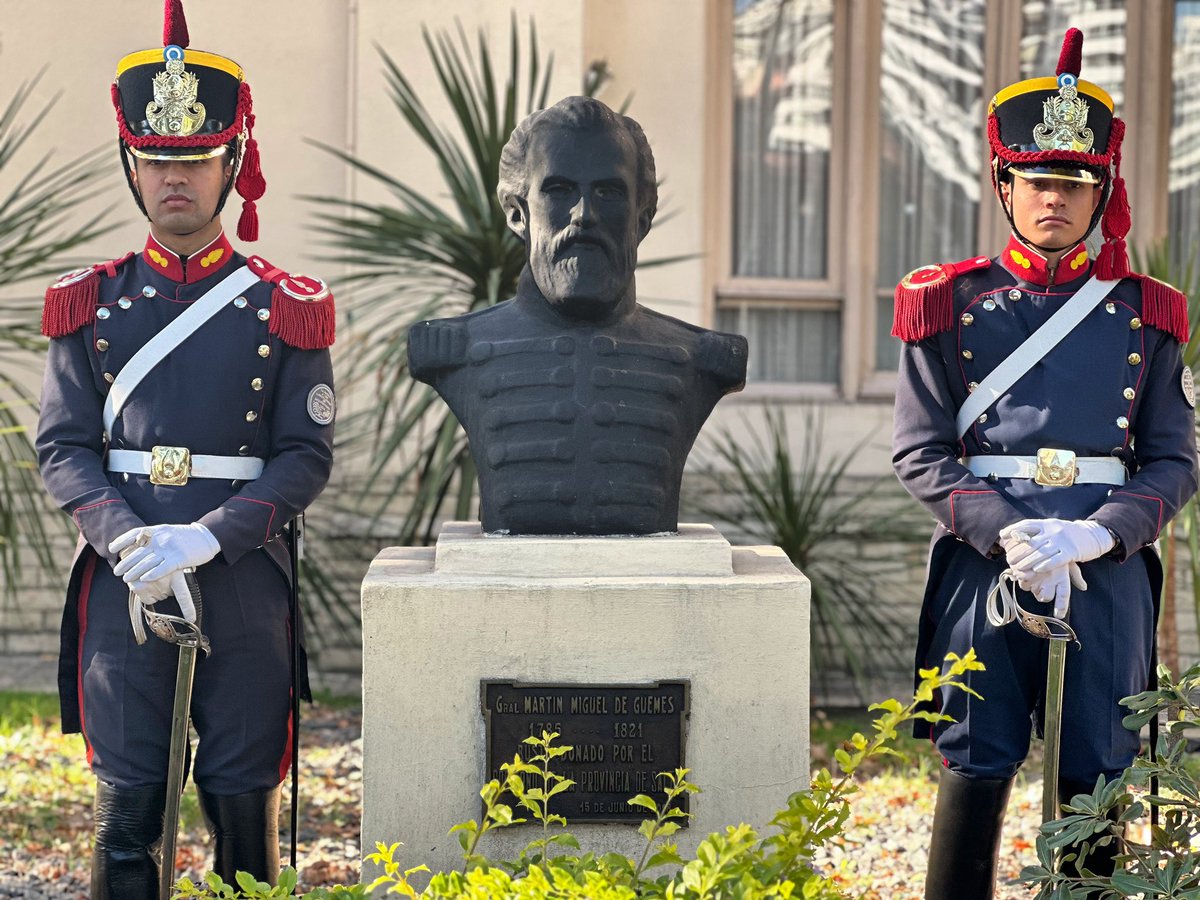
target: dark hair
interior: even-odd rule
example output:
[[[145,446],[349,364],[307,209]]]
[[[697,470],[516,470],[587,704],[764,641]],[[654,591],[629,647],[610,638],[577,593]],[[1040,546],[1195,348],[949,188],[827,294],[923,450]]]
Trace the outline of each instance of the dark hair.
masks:
[[[641,127],[635,120],[616,113],[600,101],[588,97],[572,96],[564,99],[549,108],[532,113],[519,123],[503,148],[500,160],[497,196],[506,211],[513,197],[527,197],[526,159],[529,143],[536,127],[553,126],[582,130],[602,128],[625,132],[632,140],[637,154],[637,195],[639,220],[645,215],[647,227],[656,213],[658,197],[653,153]]]

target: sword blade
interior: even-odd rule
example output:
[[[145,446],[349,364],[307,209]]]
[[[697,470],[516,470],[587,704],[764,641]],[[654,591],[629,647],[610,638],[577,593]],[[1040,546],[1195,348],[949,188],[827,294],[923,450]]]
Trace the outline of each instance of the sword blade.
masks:
[[[1058,788],[1061,726],[1065,664],[1066,641],[1051,640],[1049,648],[1045,705],[1042,816],[1043,823],[1059,818]]]

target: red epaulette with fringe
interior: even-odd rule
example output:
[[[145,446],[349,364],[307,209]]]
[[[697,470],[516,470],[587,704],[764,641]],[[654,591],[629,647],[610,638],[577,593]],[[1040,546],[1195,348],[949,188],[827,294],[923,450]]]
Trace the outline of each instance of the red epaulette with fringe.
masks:
[[[965,273],[989,267],[991,260],[986,257],[976,257],[957,263],[924,266],[911,272],[901,280],[896,289],[892,335],[905,341],[917,341],[950,329],[954,321],[953,298],[953,279]]]
[[[1140,274],[1130,276],[1140,283],[1142,294],[1142,317],[1143,323],[1170,334],[1183,344],[1189,341],[1189,318],[1188,301],[1185,294],[1172,286],[1149,276]]]
[[[272,265],[260,257],[252,255],[247,262],[260,279],[274,285],[269,323],[269,332],[291,346],[301,349],[325,349],[335,341],[336,314],[334,298],[325,282],[320,279],[299,274],[291,274]]]
[[[129,251],[125,256],[64,274],[46,290],[41,327],[43,335],[53,338],[62,337],[75,332],[94,319],[99,296],[101,276],[115,277],[118,268],[135,255]]]

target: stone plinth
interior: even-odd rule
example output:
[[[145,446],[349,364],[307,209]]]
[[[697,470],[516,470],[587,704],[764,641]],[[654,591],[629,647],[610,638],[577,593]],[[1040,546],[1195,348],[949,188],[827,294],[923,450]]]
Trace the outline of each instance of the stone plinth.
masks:
[[[706,834],[743,821],[762,829],[791,793],[807,785],[809,774],[809,582],[775,547],[733,547],[710,525],[681,525],[679,534],[638,537],[483,536],[477,523],[448,523],[434,548],[387,548],[375,558],[363,583],[363,849],[372,852],[376,841],[405,843],[399,858],[405,868],[423,862],[435,871],[461,866],[459,842],[447,833],[453,824],[480,817],[479,788],[487,781],[480,680],[499,679],[533,683],[634,684],[686,679],[691,685],[685,763],[704,792],[692,797],[692,825],[677,836],[681,851],[689,854]],[[634,824],[571,824],[585,851],[639,853],[643,844]],[[493,858],[512,857],[541,831],[520,825],[485,836],[481,851]]]

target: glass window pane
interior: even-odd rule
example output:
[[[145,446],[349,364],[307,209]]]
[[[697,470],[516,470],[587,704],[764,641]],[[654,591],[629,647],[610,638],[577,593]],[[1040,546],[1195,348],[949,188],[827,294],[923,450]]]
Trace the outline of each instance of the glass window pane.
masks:
[[[1195,266],[1200,254],[1200,0],[1177,0],[1175,7],[1174,47],[1172,65],[1173,104],[1168,173],[1168,233],[1170,237],[1172,261],[1178,273],[1190,264]]]
[[[716,326],[719,330],[741,333],[747,337],[750,349],[747,379],[749,383],[811,383],[836,384],[839,376],[841,329],[841,315],[836,311],[751,306],[747,305],[722,306],[717,309]]]
[[[1081,77],[1101,87],[1111,95],[1120,116],[1123,104],[1126,46],[1125,38],[1126,0],[1026,0],[1023,4],[1023,27],[1020,45],[1021,79],[1055,75],[1064,33],[1071,27],[1079,28],[1084,35]]]
[[[885,0],[882,36],[880,197],[877,284],[881,292],[876,315],[882,323],[886,311],[887,328],[876,329],[876,369],[893,369],[898,359],[898,345],[890,335],[890,289],[909,271],[922,265],[960,260],[977,253],[977,227],[984,148],[983,47],[986,6],[984,0],[965,0],[951,5],[940,0]]]
[[[735,276],[816,279],[826,277],[827,221],[831,127],[833,52],[833,0],[735,0],[733,44],[733,214],[732,271]]]

